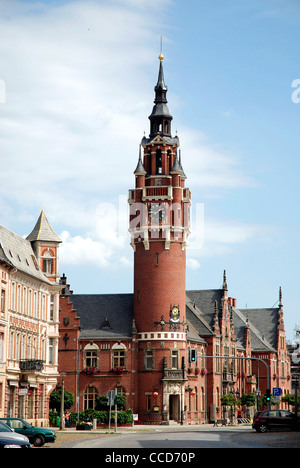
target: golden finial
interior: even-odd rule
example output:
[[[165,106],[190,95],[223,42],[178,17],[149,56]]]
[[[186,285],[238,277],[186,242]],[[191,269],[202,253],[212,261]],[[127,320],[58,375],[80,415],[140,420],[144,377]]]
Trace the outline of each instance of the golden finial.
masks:
[[[164,56],[162,52],[162,35],[160,36],[161,46],[161,51],[159,57],[158,57],[161,63],[164,59]]]

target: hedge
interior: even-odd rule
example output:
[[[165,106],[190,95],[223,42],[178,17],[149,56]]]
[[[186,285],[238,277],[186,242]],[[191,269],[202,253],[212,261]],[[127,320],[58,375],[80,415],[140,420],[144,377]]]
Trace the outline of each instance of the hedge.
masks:
[[[109,411],[98,411],[90,409],[79,413],[79,422],[85,421],[83,422],[90,420],[91,423],[96,418],[98,424],[104,424],[108,425],[109,421]],[[123,411],[118,411],[117,416],[119,424],[133,424],[133,413],[131,409]],[[50,425],[55,426],[56,424],[56,417],[59,416],[59,413],[50,411],[49,416]],[[70,412],[70,423],[76,426],[78,416],[78,412]],[[111,413],[111,422],[115,423],[114,422],[115,413],[113,410]]]

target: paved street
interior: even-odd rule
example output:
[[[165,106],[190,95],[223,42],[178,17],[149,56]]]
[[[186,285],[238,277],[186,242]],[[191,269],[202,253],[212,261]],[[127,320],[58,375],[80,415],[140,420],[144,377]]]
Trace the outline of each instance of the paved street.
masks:
[[[130,448],[135,449],[139,448],[146,449],[186,449],[209,448],[251,448],[264,446],[257,437],[252,440],[252,435],[256,435],[250,427],[234,427],[230,428],[214,427],[211,425],[204,426],[178,427],[150,428],[126,430],[121,430],[116,434],[101,435],[97,434],[90,434],[90,438],[65,445],[64,448],[94,448],[117,449],[126,449]]]

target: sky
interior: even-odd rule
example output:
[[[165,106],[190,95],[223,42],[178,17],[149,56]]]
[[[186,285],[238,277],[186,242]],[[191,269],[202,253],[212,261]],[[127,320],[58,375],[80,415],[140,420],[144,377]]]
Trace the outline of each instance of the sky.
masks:
[[[300,288],[299,157],[300,83],[299,51],[300,35],[300,5],[298,0],[154,0],[150,3],[143,0],[0,0],[0,224],[24,237],[30,233],[43,209],[54,230],[63,240],[60,250],[60,273],[66,275],[74,293],[122,293],[133,291],[133,253],[128,232],[128,190],[134,187],[134,171],[137,164],[140,140],[150,129],[148,117],[152,109],[159,64],[160,36],[163,35],[164,71],[173,131],[180,139],[183,166],[192,195],[192,231],[187,257],[187,289],[217,289],[222,286],[223,270],[227,272],[229,296],[236,297],[239,309],[277,307],[280,285],[282,289],[287,339],[293,340],[294,324],[300,326],[298,293]]]

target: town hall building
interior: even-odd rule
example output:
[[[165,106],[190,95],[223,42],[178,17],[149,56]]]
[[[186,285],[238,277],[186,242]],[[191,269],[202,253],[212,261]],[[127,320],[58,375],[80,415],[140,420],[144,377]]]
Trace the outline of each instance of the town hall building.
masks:
[[[191,190],[186,186],[187,178],[183,168],[179,138],[172,134],[172,116],[169,112],[163,66],[164,57],[161,53],[153,108],[150,117],[150,134],[142,139],[136,168],[134,172],[135,186],[129,192],[129,234],[134,257],[134,290],[132,294],[77,294],[72,292],[65,276],[61,278],[62,292],[60,297],[58,358],[59,372],[63,373],[65,389],[74,394],[76,403],[74,410],[95,409],[96,398],[114,389],[126,396],[127,408],[131,408],[141,423],[169,424],[173,421],[184,424],[200,424],[221,418],[221,396],[232,392],[236,396],[251,392],[264,394],[271,387],[281,387],[283,394],[290,393],[290,359],[287,352],[283,315],[282,293],[280,288],[278,308],[240,310],[236,298],[229,296],[226,271],[218,273],[221,282],[213,290],[188,290],[186,286],[186,253],[190,231]]]

